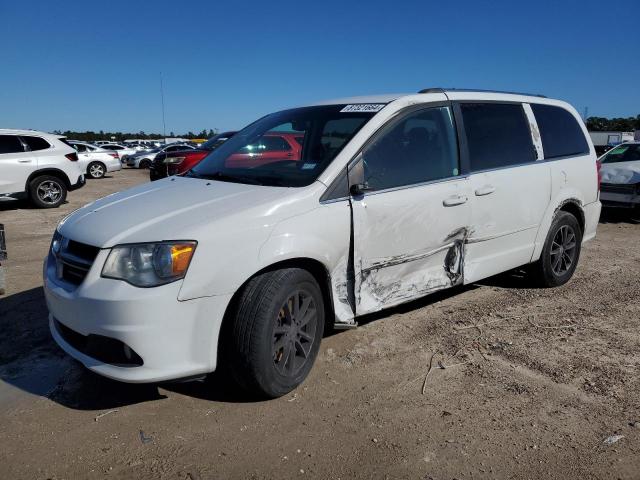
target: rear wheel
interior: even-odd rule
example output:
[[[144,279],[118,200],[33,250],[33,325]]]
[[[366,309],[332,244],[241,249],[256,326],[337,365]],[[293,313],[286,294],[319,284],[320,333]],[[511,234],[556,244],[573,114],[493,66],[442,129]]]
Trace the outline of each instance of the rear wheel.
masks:
[[[99,179],[105,176],[106,172],[106,167],[103,163],[99,162],[93,162],[88,165],[87,170],[87,175],[91,178],[95,179]]]
[[[237,305],[230,334],[229,357],[225,359],[237,383],[251,393],[261,397],[274,398],[286,394],[302,383],[310,371],[317,355],[324,329],[324,307],[322,293],[313,276],[306,270],[291,268],[261,274],[249,281],[242,292]]]
[[[56,208],[65,201],[67,193],[67,189],[64,181],[57,177],[49,175],[43,175],[35,178],[29,183],[29,194],[31,202],[37,207],[42,208]]]
[[[138,168],[142,169],[146,169],[150,168],[151,164],[151,161],[148,159],[144,159],[140,161],[139,166]]]
[[[577,266],[581,250],[582,232],[577,219],[568,212],[560,211],[556,216],[549,231],[539,260],[533,266],[533,272],[536,276],[539,284],[544,287],[555,287],[567,283],[572,276]]]

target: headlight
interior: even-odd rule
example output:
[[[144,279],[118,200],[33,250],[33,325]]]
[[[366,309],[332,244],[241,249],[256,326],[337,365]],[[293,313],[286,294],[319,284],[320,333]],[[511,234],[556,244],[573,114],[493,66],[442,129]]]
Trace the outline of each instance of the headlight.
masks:
[[[135,286],[142,287],[151,287],[166,284],[184,278],[197,244],[193,241],[179,241],[175,242],[165,242],[116,246],[111,249],[102,271],[102,277],[123,280]]]
[[[186,157],[166,157],[164,161],[165,164],[178,164],[185,160]]]

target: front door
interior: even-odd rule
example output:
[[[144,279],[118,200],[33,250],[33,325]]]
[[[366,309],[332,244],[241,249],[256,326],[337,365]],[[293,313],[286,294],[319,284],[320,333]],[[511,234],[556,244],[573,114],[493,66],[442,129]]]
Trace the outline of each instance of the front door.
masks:
[[[457,139],[451,108],[447,105],[412,110],[398,117],[381,130],[364,149],[350,173],[353,218],[355,291],[356,314],[360,315],[405,302],[438,290],[462,283],[464,278],[465,246],[470,218],[470,192],[468,179],[460,177]]]

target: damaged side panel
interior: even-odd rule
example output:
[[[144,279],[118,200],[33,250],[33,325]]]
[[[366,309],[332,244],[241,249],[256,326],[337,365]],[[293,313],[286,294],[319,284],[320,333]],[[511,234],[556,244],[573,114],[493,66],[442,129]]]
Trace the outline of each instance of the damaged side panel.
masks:
[[[376,194],[352,200],[353,218],[353,257],[354,273],[353,292],[356,314],[361,315],[409,301],[439,290],[464,283],[465,254],[469,232],[470,208],[466,202],[453,208],[447,208],[442,200],[452,196],[467,196],[465,179],[455,180]]]
[[[442,245],[432,250],[418,252],[412,255],[400,255],[376,260],[368,264],[364,263],[362,258],[358,258],[361,272],[360,280],[357,284],[356,300],[359,312],[375,311],[415,299],[436,291],[461,284],[464,278],[464,255],[468,229],[462,228],[455,231],[450,235],[442,239]]]

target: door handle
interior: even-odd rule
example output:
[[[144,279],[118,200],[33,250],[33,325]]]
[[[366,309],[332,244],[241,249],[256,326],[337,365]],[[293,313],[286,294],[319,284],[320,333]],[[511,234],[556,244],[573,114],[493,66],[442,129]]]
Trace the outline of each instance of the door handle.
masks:
[[[18,162],[21,163],[30,163],[33,161],[30,159],[19,159]]]
[[[496,188],[494,186],[490,185],[486,185],[484,186],[479,188],[475,190],[475,195],[478,196],[483,196],[488,195],[494,192],[495,192]]]
[[[465,196],[459,195],[455,195],[457,196],[452,196],[447,198],[443,201],[443,205],[446,207],[455,206],[463,204],[467,202],[468,198]]]

